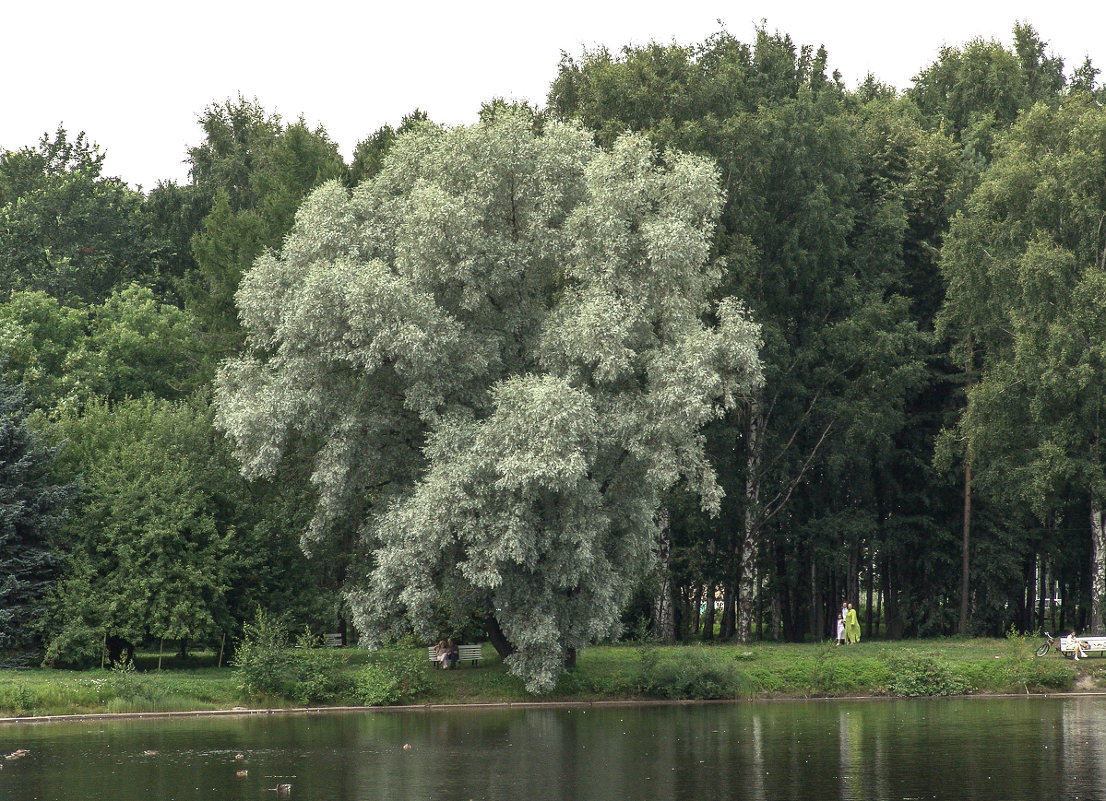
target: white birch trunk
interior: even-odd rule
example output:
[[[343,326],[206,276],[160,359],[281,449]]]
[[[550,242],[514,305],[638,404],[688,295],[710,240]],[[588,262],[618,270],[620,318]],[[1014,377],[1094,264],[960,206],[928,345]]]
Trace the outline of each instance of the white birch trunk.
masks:
[[[1092,495],[1090,516],[1092,549],[1091,556],[1091,617],[1090,626],[1092,634],[1101,634],[1103,630],[1103,601],[1106,596],[1106,550],[1106,526],[1100,500]]]
[[[744,534],[741,547],[736,635],[739,642],[748,643],[751,638],[752,616],[755,582],[755,561],[760,529],[760,470],[763,424],[759,394],[754,394],[749,405],[749,419],[746,448],[746,466],[747,470],[745,498]]]

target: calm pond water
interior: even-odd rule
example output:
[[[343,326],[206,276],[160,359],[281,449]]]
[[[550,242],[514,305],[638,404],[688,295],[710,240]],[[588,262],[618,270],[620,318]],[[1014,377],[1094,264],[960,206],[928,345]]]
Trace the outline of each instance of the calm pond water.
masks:
[[[884,702],[786,702],[670,706],[406,711],[0,725],[0,753],[29,749],[26,757],[0,761],[0,799],[7,801],[167,801],[173,799],[295,799],[317,801],[477,801],[624,801],[640,799],[776,801],[780,799],[1106,799],[1106,698],[1031,698]]]

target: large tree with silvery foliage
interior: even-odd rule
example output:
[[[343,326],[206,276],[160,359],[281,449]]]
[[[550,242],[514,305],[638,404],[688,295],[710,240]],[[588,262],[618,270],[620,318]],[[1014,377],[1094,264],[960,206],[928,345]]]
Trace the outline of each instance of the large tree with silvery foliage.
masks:
[[[710,302],[722,268],[709,259],[710,241],[722,203],[715,168],[702,158],[669,152],[661,162],[643,137],[626,136],[605,153],[576,125],[546,124],[539,134],[525,112],[501,110],[476,126],[447,129],[423,125],[397,139],[380,173],[351,192],[333,182],[308,196],[281,251],[259,258],[237,292],[240,315],[249,334],[249,354],[223,364],[217,383],[218,422],[232,438],[247,476],[271,476],[290,447],[310,449],[319,503],[304,546],[355,525],[370,556],[347,596],[365,639],[376,643],[411,628],[429,638],[429,622],[441,604],[484,614],[491,641],[532,692],[549,691],[574,649],[618,633],[620,611],[634,583],[652,563],[662,492],[682,482],[699,494],[706,509],[717,509],[721,493],[705,454],[701,427],[760,385],[759,330],[735,299]]]

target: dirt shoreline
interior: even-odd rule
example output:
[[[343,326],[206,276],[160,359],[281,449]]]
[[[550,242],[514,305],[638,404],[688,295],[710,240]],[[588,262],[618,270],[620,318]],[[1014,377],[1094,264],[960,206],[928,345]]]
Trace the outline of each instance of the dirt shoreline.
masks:
[[[105,720],[162,720],[178,718],[217,717],[249,717],[275,715],[311,715],[331,713],[398,712],[426,712],[467,709],[517,709],[558,707],[577,708],[757,703],[811,703],[853,701],[923,700],[937,698],[961,700],[1015,698],[1057,698],[1106,696],[1106,691],[1084,691],[1025,693],[984,693],[950,696],[928,696],[916,699],[881,695],[847,696],[791,697],[721,700],[662,700],[638,699],[583,701],[517,701],[466,703],[439,703],[381,706],[344,706],[265,708],[236,707],[229,709],[128,713],[87,713],[59,715],[0,717],[0,725],[35,724]]]

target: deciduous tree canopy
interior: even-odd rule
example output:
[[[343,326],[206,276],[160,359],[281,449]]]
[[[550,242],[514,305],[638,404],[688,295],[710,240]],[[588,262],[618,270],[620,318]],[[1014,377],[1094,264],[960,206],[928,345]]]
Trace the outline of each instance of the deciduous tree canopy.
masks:
[[[40,600],[60,572],[61,558],[50,537],[61,520],[65,505],[74,495],[74,486],[53,482],[48,469],[55,452],[44,446],[27,425],[27,410],[22,389],[0,378],[0,652],[26,644],[31,635],[31,626]]]
[[[699,493],[706,508],[718,508],[720,493],[699,429],[759,385],[758,330],[734,299],[708,304],[721,272],[707,257],[721,202],[715,168],[699,158],[669,152],[662,168],[644,138],[624,136],[606,153],[577,125],[547,124],[539,135],[527,113],[505,111],[474,127],[443,130],[425,124],[397,139],[377,176],[352,192],[332,183],[308,197],[280,254],[262,256],[245,277],[237,299],[252,353],[224,364],[217,382],[218,423],[232,435],[247,475],[270,475],[295,432],[316,442],[314,479],[320,498],[310,536],[321,537],[350,515],[359,521],[369,559],[350,597],[358,627],[374,641],[406,624],[427,635],[434,605],[447,597],[457,608],[487,616],[490,634],[531,690],[549,690],[572,650],[618,631],[620,610],[634,582],[650,564],[661,492],[682,481]]]

